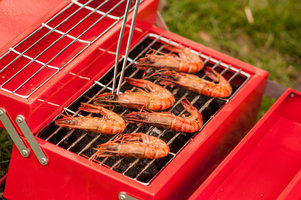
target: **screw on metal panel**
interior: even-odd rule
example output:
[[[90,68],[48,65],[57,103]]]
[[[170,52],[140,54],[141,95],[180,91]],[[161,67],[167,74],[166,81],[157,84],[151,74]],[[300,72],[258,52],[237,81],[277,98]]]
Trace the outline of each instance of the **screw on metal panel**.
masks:
[[[137,199],[129,195],[128,195],[124,192],[120,192],[118,198],[119,196],[119,200],[137,200]]]
[[[4,112],[1,108],[0,110],[0,115],[1,117],[4,113]]]
[[[17,116],[16,119],[17,124],[18,123],[22,123],[24,119],[22,116]]]
[[[48,163],[48,159],[44,157],[43,156],[40,160],[40,163],[43,165],[47,165]]]
[[[119,199],[122,200],[126,200],[126,196],[122,191],[119,195]]]
[[[24,157],[28,157],[30,152],[29,151],[24,149],[24,150],[21,151],[21,155]]]
[[[292,94],[291,92],[290,97],[294,97],[295,96],[293,92]]]

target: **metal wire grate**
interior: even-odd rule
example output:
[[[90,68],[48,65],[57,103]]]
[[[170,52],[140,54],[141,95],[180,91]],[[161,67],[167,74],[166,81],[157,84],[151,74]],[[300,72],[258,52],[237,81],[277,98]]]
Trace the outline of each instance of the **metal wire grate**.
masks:
[[[135,124],[128,124],[124,133],[141,132],[149,134],[160,138],[166,142],[170,148],[170,153],[165,158],[150,160],[146,159],[142,159],[114,157],[97,159],[102,163],[109,167],[113,170],[118,172],[143,184],[149,184],[156,176],[193,138],[197,134],[202,134],[198,132],[193,134],[177,132],[170,130],[164,130],[146,125],[140,127]],[[200,53],[196,53],[204,60],[205,65],[213,68],[227,79],[233,88],[233,92],[229,98],[213,98],[193,93],[177,87],[173,88],[166,86],[174,95],[177,101],[169,111],[177,115],[182,115],[185,111],[180,103],[183,98],[187,98],[203,115],[204,124],[203,127],[216,115],[220,108],[227,103],[248,80],[251,76],[246,73],[231,66]],[[85,155],[91,159],[96,151],[92,149],[100,144],[113,140],[117,135],[109,135],[99,134],[78,130],[69,130],[65,128],[56,127],[53,123],[37,135],[43,139],[67,150],[75,153],[79,155]],[[154,34],[150,34],[134,47],[129,54],[128,63],[126,67],[125,76],[136,78],[141,78],[143,71],[135,68],[133,65],[137,59],[144,56],[150,49],[155,49],[164,52],[168,52],[162,45],[167,43],[174,45],[179,45],[170,40]],[[75,115],[79,114],[78,108],[81,102],[92,102],[95,97],[102,93],[111,91],[113,70],[111,69],[87,91],[65,110]],[[115,107],[113,111],[122,115],[131,112],[131,110],[118,107]],[[120,90],[123,91],[133,89],[133,87],[124,81]],[[197,75],[206,79],[206,75],[200,71]],[[119,62],[119,72],[122,64],[122,58]],[[80,115],[90,115],[89,113],[81,112]]]
[[[123,18],[125,8],[126,0],[105,0],[101,1],[91,0],[74,0],[58,13],[46,22],[41,24],[41,26],[23,40],[13,47],[0,58],[0,88],[5,91],[27,99],[31,95],[65,67],[69,63],[73,60],[87,48],[103,35]]]

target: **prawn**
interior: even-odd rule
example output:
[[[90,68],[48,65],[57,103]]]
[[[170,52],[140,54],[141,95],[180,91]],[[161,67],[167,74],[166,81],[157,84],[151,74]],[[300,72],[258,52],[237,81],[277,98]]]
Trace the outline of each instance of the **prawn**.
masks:
[[[125,134],[121,135],[114,140],[103,144],[98,145],[97,148],[93,149],[97,151],[92,158],[93,159],[96,157],[105,157],[118,156],[131,157],[140,158],[155,159],[164,157],[168,154],[170,150],[168,145],[162,140],[156,137],[152,136],[142,133],[133,133],[131,134]]]
[[[82,117],[77,117],[67,116],[63,115],[64,117],[55,121],[55,124],[61,127],[65,127],[78,129],[90,131],[98,133],[107,134],[115,134],[123,132],[126,126],[126,124],[122,117],[112,111],[108,110],[101,106],[91,105],[92,104],[81,103],[81,107],[78,109],[85,111],[93,113],[99,113],[103,115],[103,117],[102,118],[96,117],[88,117],[90,116]]]
[[[164,47],[169,50],[177,53],[179,55],[173,54],[167,54],[154,50],[153,49],[154,52],[150,54],[146,54],[146,56],[142,58],[140,58],[137,62],[137,67],[141,69],[153,68],[154,69],[165,69],[189,73],[194,73],[198,72],[203,69],[204,64],[201,58],[197,55],[191,52],[189,49],[182,46],[173,46],[165,45]],[[161,55],[156,55],[155,53],[159,54]]]
[[[143,123],[162,128],[167,129],[171,129],[177,131],[188,133],[192,133],[197,131],[200,130],[203,124],[203,120],[202,115],[187,99],[185,99],[181,102],[183,106],[191,115],[187,117],[183,116],[176,116],[172,113],[168,112],[154,112],[150,113],[146,112],[140,112],[130,113],[126,115],[126,121],[129,123]]]
[[[118,95],[114,95],[111,93],[105,93],[100,95],[94,100],[94,104],[118,104],[124,107],[136,109],[140,110],[145,109],[152,111],[164,110],[169,108],[175,103],[175,99],[172,93],[168,90],[158,85],[147,80],[140,79],[126,78],[125,79],[129,84],[140,87],[146,89],[144,90],[138,88],[138,91],[126,91]]]
[[[221,75],[217,73],[214,69],[207,67],[205,69],[205,74],[214,81],[219,83],[217,83],[211,82],[192,74],[180,73],[173,71],[164,71],[162,70],[158,72],[155,72],[155,74],[160,74],[161,76],[161,80],[160,84],[165,85],[173,85],[175,84],[180,86],[188,90],[192,91],[196,93],[201,94],[212,97],[226,97],[230,96],[232,92],[232,88],[229,82]]]

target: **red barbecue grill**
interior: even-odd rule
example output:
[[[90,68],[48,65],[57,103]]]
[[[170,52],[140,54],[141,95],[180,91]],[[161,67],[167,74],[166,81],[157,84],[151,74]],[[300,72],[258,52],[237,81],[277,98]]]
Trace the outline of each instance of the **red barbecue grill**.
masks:
[[[125,77],[142,78],[143,71],[134,67],[136,61],[152,49],[168,53],[163,44],[183,45],[202,58],[205,65],[213,68],[229,81],[233,89],[231,96],[224,98],[214,98],[196,94],[177,87],[166,86],[175,95],[176,103],[169,111],[177,115],[183,114],[184,110],[180,102],[186,97],[203,115],[204,125],[199,132],[191,134],[159,129],[145,125],[128,124],[125,133],[142,132],[158,137],[166,142],[170,148],[170,153],[164,158],[153,160],[117,157],[104,158],[95,163],[91,160],[95,152],[93,148],[100,144],[113,140],[116,136],[102,135],[80,130],[70,130],[54,125],[54,121],[64,112],[79,115],[78,108],[81,102],[90,102],[99,94],[112,91],[113,70],[119,33],[127,2],[111,0],[100,1],[92,0],[76,0],[52,3],[45,2],[28,10],[29,13],[34,13],[38,7],[44,14],[38,18],[32,18],[27,21],[34,25],[15,31],[19,34],[10,37],[10,41],[1,48],[0,83],[0,119],[15,143],[12,154],[4,195],[7,199],[39,199],[43,198],[56,199],[132,199],[183,199],[190,196],[254,124],[267,79],[267,72],[155,26],[156,12],[158,1],[152,0],[141,0],[128,57],[124,56],[127,43],[122,42],[117,77],[119,77],[124,58],[126,60]],[[128,39],[133,12],[130,12],[123,37]],[[131,110],[115,107],[114,112],[124,115]],[[121,86],[121,92],[133,88],[124,81]],[[199,77],[207,78],[203,72],[198,72]],[[132,4],[131,11],[135,8]]]

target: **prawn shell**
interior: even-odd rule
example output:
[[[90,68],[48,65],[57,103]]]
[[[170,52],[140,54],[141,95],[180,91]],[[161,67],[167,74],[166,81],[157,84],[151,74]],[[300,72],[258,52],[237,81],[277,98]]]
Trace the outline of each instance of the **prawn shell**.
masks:
[[[119,105],[125,107],[139,110],[144,109],[151,111],[158,111],[167,109],[171,107],[174,103],[175,99],[172,93],[168,90],[159,85],[153,83],[147,80],[139,79],[135,79],[126,77],[125,80],[130,84],[139,87],[144,88],[145,92],[141,89],[138,91],[126,91],[123,93],[118,95],[114,95],[111,93],[105,93],[98,96],[94,101],[95,104],[110,104]]]
[[[168,54],[160,52],[155,50],[151,53],[146,54],[146,56],[142,58],[139,59],[136,66],[141,69],[153,68],[154,69],[165,69],[172,70],[180,72],[192,73],[196,73],[203,69],[204,65],[203,61],[202,60],[199,56],[194,53],[192,53],[189,49],[182,46],[176,46],[164,45],[164,49],[165,48],[178,54]]]
[[[126,114],[126,118],[125,118],[128,123],[142,123],[146,124],[165,129],[171,129],[177,131],[188,133],[192,133],[197,131],[200,130],[203,124],[203,120],[202,115],[187,99],[185,99],[181,102],[183,106],[191,115],[188,117],[182,116],[184,117],[176,116],[169,112],[154,112],[150,113],[146,112],[137,112]]]
[[[98,106],[85,103],[81,103],[81,107],[79,109],[87,112],[98,113],[102,114],[103,116],[102,118],[98,117],[83,116],[79,117],[65,116],[63,118],[55,120],[55,124],[62,127],[69,128],[79,129],[93,132],[97,133],[108,134],[114,134],[121,133],[126,128],[126,124],[122,117],[116,113],[112,111],[106,109],[101,106]]]
[[[205,72],[207,76],[217,82],[219,83],[216,83],[203,79],[195,75],[191,74],[181,73],[173,71],[162,71],[158,73],[160,76],[161,81],[160,83],[164,85],[173,84],[179,85],[180,86],[186,89],[196,93],[201,94],[212,97],[217,97],[221,98],[230,96],[232,92],[232,88],[230,84],[224,77],[219,74],[214,70],[208,67],[206,67]]]
[[[115,141],[111,141],[104,144],[98,145],[96,156],[99,157],[122,156],[139,158],[156,159],[161,158],[167,156],[170,150],[169,146],[162,140],[156,137],[152,136],[142,133],[135,133],[131,134],[126,134],[122,135],[122,137]]]

